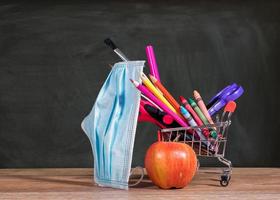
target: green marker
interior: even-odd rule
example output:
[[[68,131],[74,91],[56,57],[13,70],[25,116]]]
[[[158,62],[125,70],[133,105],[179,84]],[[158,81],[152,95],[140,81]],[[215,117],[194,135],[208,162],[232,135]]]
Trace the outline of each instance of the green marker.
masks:
[[[209,123],[207,119],[204,115],[200,109],[197,105],[195,101],[191,98],[189,98],[188,101],[189,103],[193,108],[197,114],[206,126],[207,125],[209,124]],[[211,129],[210,133],[213,138],[216,138],[217,136],[217,135],[216,131],[212,130]]]

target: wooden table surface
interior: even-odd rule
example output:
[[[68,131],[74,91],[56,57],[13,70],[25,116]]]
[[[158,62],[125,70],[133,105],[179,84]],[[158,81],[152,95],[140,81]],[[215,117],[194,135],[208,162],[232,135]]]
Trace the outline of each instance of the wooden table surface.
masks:
[[[0,199],[29,199],[27,200],[38,199],[42,200],[45,199],[96,199],[100,200],[107,199],[143,199],[147,200],[154,199],[189,199],[242,199],[280,199],[280,168],[234,168],[231,181],[228,187],[221,187],[219,184],[220,170],[215,168],[202,168],[195,176],[193,180],[188,186],[183,189],[162,190],[153,185],[146,175],[143,182],[136,187],[130,188],[129,191],[107,188],[101,188],[93,184],[92,169],[0,169]]]

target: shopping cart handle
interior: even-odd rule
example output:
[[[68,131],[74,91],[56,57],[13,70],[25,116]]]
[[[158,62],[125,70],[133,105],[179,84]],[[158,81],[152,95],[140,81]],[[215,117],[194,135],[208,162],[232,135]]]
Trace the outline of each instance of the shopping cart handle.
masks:
[[[236,107],[236,103],[233,101],[229,101],[226,105],[224,109],[224,112],[228,112],[233,113],[235,111]]]

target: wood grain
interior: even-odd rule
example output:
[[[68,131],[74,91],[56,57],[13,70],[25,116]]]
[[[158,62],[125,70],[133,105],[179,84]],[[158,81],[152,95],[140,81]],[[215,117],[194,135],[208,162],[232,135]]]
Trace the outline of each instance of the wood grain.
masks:
[[[93,182],[92,169],[65,169],[0,169],[0,199],[52,199],[100,199],[98,200],[108,199],[197,199],[280,199],[280,168],[234,168],[232,178],[228,187],[221,187],[219,184],[220,170],[216,168],[204,168],[199,170],[194,179],[185,189],[162,190],[154,186],[147,176],[141,184],[126,191],[115,189],[98,187]]]

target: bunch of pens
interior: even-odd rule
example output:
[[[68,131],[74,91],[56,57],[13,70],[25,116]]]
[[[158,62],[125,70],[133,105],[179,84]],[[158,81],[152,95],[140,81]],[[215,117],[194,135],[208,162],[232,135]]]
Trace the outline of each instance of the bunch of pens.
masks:
[[[194,90],[193,94],[193,98],[186,99],[182,96],[179,97],[181,106],[176,100],[168,91],[164,86],[160,80],[157,63],[155,57],[153,47],[149,45],[146,48],[146,52],[150,73],[148,78],[143,72],[141,76],[142,84],[134,80],[130,80],[141,93],[142,98],[140,102],[140,105],[138,121],[148,121],[155,124],[162,129],[182,127],[186,128],[191,127],[199,127],[201,128],[189,129],[187,132],[186,136],[190,141],[194,137],[198,140],[205,141],[202,147],[210,150],[215,148],[214,141],[221,137],[211,117],[215,114],[229,102],[233,101],[241,96],[243,92],[243,88],[235,83],[226,87],[215,96],[212,99],[207,106],[205,104],[201,96],[198,91]],[[117,47],[110,39],[106,39],[104,42],[113,49],[116,54],[124,61],[128,61],[128,59]]]

